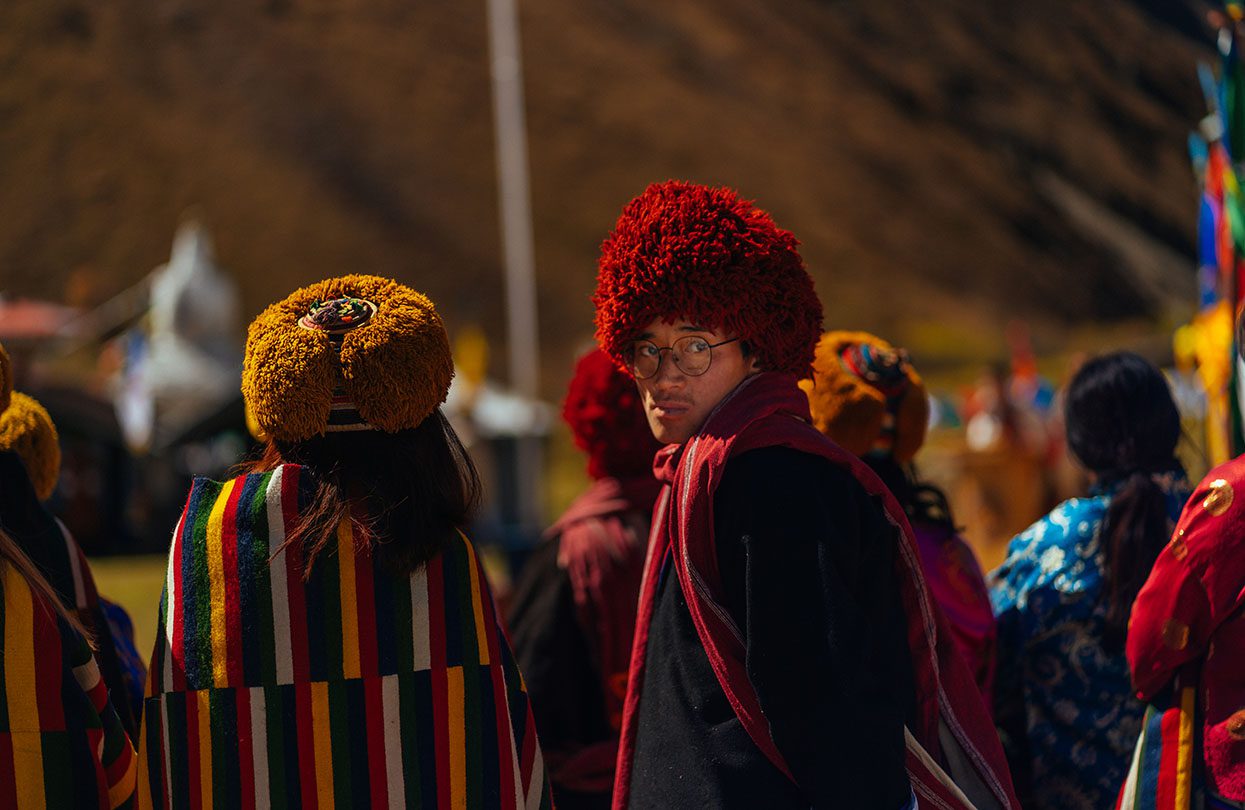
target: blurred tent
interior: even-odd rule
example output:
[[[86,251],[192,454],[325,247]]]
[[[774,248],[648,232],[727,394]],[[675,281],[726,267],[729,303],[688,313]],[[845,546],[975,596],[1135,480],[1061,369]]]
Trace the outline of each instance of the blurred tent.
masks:
[[[149,291],[144,316],[119,337],[123,362],[114,380],[114,402],[127,443],[134,451],[163,450],[237,399],[242,357],[239,299],[235,282],[216,265],[209,236],[199,223],[190,220],[177,232],[169,262],[155,269],[146,281]]]
[[[61,337],[69,326],[78,319],[80,311],[73,307],[47,301],[0,296],[0,342],[8,346]]]
[[[17,385],[42,401],[58,426],[63,457],[62,476],[51,504],[90,553],[163,547],[191,474],[219,475],[237,462],[248,447],[239,391],[242,352],[239,301],[235,281],[216,264],[210,239],[201,225],[190,219],[179,228],[168,260],[137,283],[90,310],[37,300],[0,297],[0,338],[14,359]]]

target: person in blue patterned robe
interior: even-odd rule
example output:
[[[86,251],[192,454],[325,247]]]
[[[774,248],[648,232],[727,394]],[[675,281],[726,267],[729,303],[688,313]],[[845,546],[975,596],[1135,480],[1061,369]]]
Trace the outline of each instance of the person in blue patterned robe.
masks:
[[[1089,497],[1066,500],[1011,541],[1005,561],[992,575],[991,599],[998,623],[998,663],[995,704],[996,719],[1025,808],[1093,809],[1113,807],[1139,732],[1144,707],[1133,695],[1122,640],[1129,607],[1190,492],[1189,482],[1173,454],[1179,435],[1179,421],[1161,373],[1136,355],[1116,354],[1093,360],[1074,378],[1069,391],[1067,416],[1069,449],[1097,478]]]

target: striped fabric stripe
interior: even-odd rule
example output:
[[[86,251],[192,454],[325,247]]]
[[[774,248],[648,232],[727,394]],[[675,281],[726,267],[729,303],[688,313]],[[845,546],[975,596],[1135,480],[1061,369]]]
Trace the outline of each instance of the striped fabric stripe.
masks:
[[[406,806],[402,756],[402,727],[399,706],[399,684],[397,676],[382,677],[382,707],[381,722],[385,755],[385,781],[387,805],[392,808],[398,808]]]
[[[262,810],[267,810],[271,807],[266,714],[266,694],[262,688],[250,688],[248,694],[250,744],[252,760],[252,776],[250,784],[253,788],[250,806]],[[247,798],[244,791],[244,800]]]
[[[211,511],[208,520],[205,549],[211,599],[208,612],[210,619],[211,659],[212,681],[216,687],[228,685],[229,677],[226,666],[228,660],[226,614],[229,603],[226,593],[225,561],[222,555],[222,536],[227,508],[232,497],[235,481],[226,483]],[[236,513],[232,509],[228,512],[231,523]],[[229,579],[236,582],[232,575]]]
[[[67,528],[60,519],[56,517],[55,521],[65,545],[66,556],[70,567],[73,586],[73,606],[80,610],[88,609],[90,604],[82,570],[83,562],[80,550]]]
[[[548,792],[523,683],[502,633],[478,556],[466,538],[458,535],[439,556],[410,576],[394,577],[357,536],[355,522],[345,520],[337,531],[335,548],[320,556],[305,577],[300,544],[283,545],[312,491],[311,476],[294,465],[219,483],[196,479],[172,545],[158,643],[152,660],[163,663],[146,707],[139,805],[146,807],[345,807],[508,808],[548,806]]]
[[[361,678],[361,651],[359,645],[359,626],[357,608],[359,601],[356,591],[355,553],[353,532],[351,521],[343,521],[338,528],[339,591],[342,635],[343,665],[343,678]],[[359,567],[370,566],[370,557],[361,557]]]
[[[287,553],[283,547],[285,540],[284,512],[282,506],[283,478],[284,468],[279,468],[271,474],[266,491],[265,508],[269,535],[270,563],[269,588],[271,595],[271,607],[276,683],[283,684],[293,683],[293,664],[290,622],[290,605],[287,587],[287,577],[283,575],[287,568]]]
[[[11,775],[20,806],[44,807],[44,782],[42,742],[40,719],[40,701],[31,699],[39,690],[36,655],[35,612],[32,594],[14,567],[5,565],[3,578],[5,595],[4,682],[8,720],[7,732],[20,735],[20,743],[11,745],[12,756]]]
[[[1192,760],[1194,745],[1193,722],[1196,698],[1194,688],[1185,688],[1181,694],[1181,712],[1178,733],[1178,744],[1182,754],[1179,758],[1180,762],[1177,772],[1175,795],[1175,806],[1180,807],[1189,806],[1192,782]]]
[[[313,760],[315,768],[317,805],[326,808],[334,807],[333,758],[328,700],[328,684],[319,680],[310,684],[311,701],[312,735],[314,750]]]
[[[155,682],[154,673],[161,673],[163,690],[170,691],[175,688],[173,674],[173,657],[166,652],[171,648],[175,648],[177,642],[170,633],[178,623],[174,614],[177,596],[178,566],[183,518],[178,523],[174,531],[166,573],[165,586],[161,601],[160,620],[165,631],[163,643],[157,644],[153,654],[146,691],[146,697],[152,697],[155,692]]]
[[[413,658],[412,667],[415,672],[429,670],[432,666],[431,641],[430,637],[431,629],[427,621],[411,621]],[[426,611],[429,597],[428,568],[424,567],[411,577],[410,587],[411,603],[416,611]],[[409,610],[406,615],[409,622],[410,616]]]

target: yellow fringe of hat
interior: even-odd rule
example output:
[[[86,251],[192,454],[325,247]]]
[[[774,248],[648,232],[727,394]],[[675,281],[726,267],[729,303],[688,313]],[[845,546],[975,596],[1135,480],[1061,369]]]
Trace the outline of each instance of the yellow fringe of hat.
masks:
[[[13,383],[13,376],[11,362],[9,356],[1,344],[0,347],[0,413],[9,407]]]
[[[54,490],[59,476],[61,461],[61,455],[56,428],[45,408],[33,398],[20,392],[12,392],[9,406],[0,415],[0,450],[14,451],[22,461],[38,498],[42,501],[50,497]]]
[[[895,351],[894,347],[877,336],[864,332],[832,331],[821,336],[815,351],[812,379],[801,380],[800,386],[808,396],[813,423],[818,430],[854,455],[863,456],[876,447],[881,437],[887,413],[887,403],[885,395],[847,368],[840,359],[842,351],[851,345],[870,344],[884,351]],[[895,411],[895,435],[891,454],[898,463],[906,465],[923,445],[928,425],[929,407],[926,389],[920,377],[909,363],[904,365],[909,384]]]
[[[245,353],[242,386],[246,406],[260,432],[278,440],[301,441],[326,433],[335,387],[341,387],[368,424],[389,433],[416,427],[445,401],[453,374],[453,365],[446,329],[429,298],[393,280],[371,275],[349,275],[320,282],[300,289],[264,310],[250,325]],[[340,336],[340,353],[328,333],[301,327],[298,321],[309,313],[314,303],[350,296],[370,302],[378,308],[368,321]]]

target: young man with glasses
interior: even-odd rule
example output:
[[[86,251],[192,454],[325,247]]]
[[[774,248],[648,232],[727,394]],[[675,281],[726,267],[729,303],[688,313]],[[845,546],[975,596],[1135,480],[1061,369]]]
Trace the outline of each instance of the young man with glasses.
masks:
[[[595,302],[598,342],[635,379],[650,426],[665,447],[654,462],[658,478],[666,485],[656,507],[637,620],[614,793],[614,807],[824,807],[867,808],[1016,806],[1000,747],[967,669],[955,652],[921,578],[910,528],[894,498],[865,466],[812,428],[798,377],[807,376],[821,327],[822,311],[791,234],[732,191],[672,181],[651,186],[628,205],[602,248]]]

